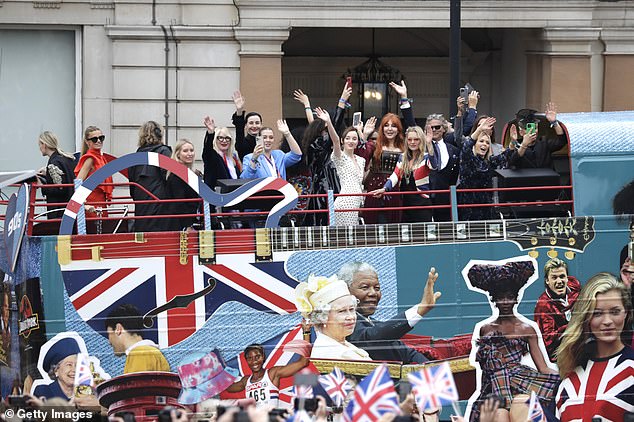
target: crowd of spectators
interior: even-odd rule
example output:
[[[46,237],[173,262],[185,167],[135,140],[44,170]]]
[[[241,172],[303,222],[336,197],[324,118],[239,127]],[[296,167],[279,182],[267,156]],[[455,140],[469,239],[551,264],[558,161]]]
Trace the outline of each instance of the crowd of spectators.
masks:
[[[285,120],[278,121],[276,127],[283,137],[277,140],[273,128],[263,126],[262,115],[255,111],[246,112],[246,100],[238,90],[232,97],[236,110],[230,119],[235,127],[235,138],[227,127],[216,125],[214,117],[207,116],[202,120],[206,129],[202,151],[203,173],[198,173],[209,187],[216,188],[220,180],[280,177],[290,181],[301,195],[315,195],[299,200],[297,210],[328,210],[327,191],[335,192],[335,225],[452,220],[448,192],[424,193],[430,190],[446,190],[454,184],[459,188],[458,202],[461,206],[458,217],[462,220],[482,220],[494,218],[493,193],[476,190],[492,187],[496,169],[553,168],[552,154],[568,142],[563,129],[558,122],[555,104],[549,102],[543,115],[528,109],[520,110],[507,131],[508,149],[495,141],[495,117],[478,114],[479,92],[473,91],[457,99],[458,112],[452,123],[441,114],[430,113],[421,127],[417,125],[405,82],[388,85],[398,95],[401,117],[393,113],[370,117],[346,128],[345,117],[352,88],[346,83],[335,108],[329,110],[311,106],[309,96],[300,89],[294,91],[294,99],[304,107],[307,123],[291,130]],[[130,194],[135,203],[134,220],[129,225],[132,231],[157,231],[188,228],[199,222],[190,215],[201,212],[200,202],[160,203],[156,199],[193,199],[197,196],[174,176],[168,181],[166,170],[149,165],[129,168]],[[41,170],[42,182],[49,184],[72,183],[71,167],[76,178],[83,180],[114,157],[103,152],[105,137],[99,128],[90,125],[85,132],[82,153],[76,166],[71,155],[60,150],[54,133],[45,132],[38,138],[42,154],[49,157],[49,164]],[[164,129],[157,122],[147,121],[139,130],[138,152],[155,152],[169,157],[173,150],[163,142]],[[87,199],[89,216],[94,216],[95,208],[103,216],[112,197],[112,178],[107,178]],[[329,225],[328,213],[299,213],[290,217],[296,225]],[[62,204],[72,196],[73,188],[42,188],[49,203]],[[191,168],[196,158],[191,141],[184,139],[185,151],[172,157]],[[174,224],[165,218],[141,218],[139,217],[184,214],[189,215]],[[62,214],[52,206],[48,218],[59,218]],[[416,192],[402,195],[396,192]]]

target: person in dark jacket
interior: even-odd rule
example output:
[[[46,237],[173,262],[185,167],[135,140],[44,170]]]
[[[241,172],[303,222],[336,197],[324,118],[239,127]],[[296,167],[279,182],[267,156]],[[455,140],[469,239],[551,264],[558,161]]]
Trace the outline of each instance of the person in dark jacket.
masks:
[[[359,301],[357,309],[357,320],[353,333],[346,339],[354,345],[367,351],[373,360],[386,361],[399,361],[405,363],[423,363],[428,360],[425,356],[416,350],[409,347],[399,340],[404,335],[408,333],[434,306],[441,293],[433,291],[438,275],[432,266],[428,276],[420,303],[386,321],[378,321],[370,317],[376,312],[381,296],[381,292],[377,271],[369,263],[356,261],[345,264],[338,272],[337,277],[347,283],[351,294],[355,296]]]
[[[238,179],[242,170],[242,164],[235,150],[235,141],[226,127],[217,128],[213,118],[206,116],[203,122],[207,129],[204,140],[202,158],[204,166],[204,181],[210,188],[215,189],[218,179]]]
[[[166,170],[155,166],[143,165],[129,168],[128,176],[130,183],[137,183],[159,199],[166,199]],[[156,121],[148,121],[142,125],[139,131],[139,140],[137,152],[153,152],[170,157],[172,152],[170,147],[163,144],[163,129]],[[170,222],[166,219],[135,219],[133,225],[133,232],[147,232],[168,230]],[[168,207],[164,204],[156,203],[135,203],[135,216],[150,216],[168,213]],[[134,201],[145,201],[154,199],[141,188],[130,184],[130,193]]]
[[[527,109],[520,110],[516,115],[517,125],[519,128],[519,138],[514,124],[510,132],[512,143],[517,149],[517,153],[509,163],[510,167],[515,169],[538,168],[554,168],[552,154],[561,149],[567,145],[567,138],[563,129],[557,119],[557,109],[555,103],[549,102],[546,107],[545,116],[550,128],[554,130],[556,137],[552,137],[552,130],[545,133],[536,132],[529,138],[519,144],[520,139],[526,135],[526,125],[529,123],[539,124],[539,120],[536,115],[538,111]]]
[[[233,100],[236,107],[236,112],[232,115],[232,119],[236,132],[236,147],[240,160],[243,160],[245,155],[252,153],[256,144],[256,138],[262,128],[262,116],[256,112],[250,112],[245,114],[244,105],[245,107],[245,100],[240,91],[236,91],[233,95]]]
[[[199,221],[198,217],[184,215],[198,214],[200,209],[201,202],[186,201],[188,202],[173,202],[169,203],[169,214],[182,214],[182,217],[174,217],[170,218],[170,226],[171,230],[179,231],[190,228]],[[191,187],[188,183],[172,173],[168,173],[167,179],[166,194],[169,199],[198,199],[201,197]],[[195,157],[194,145],[188,139],[180,139],[175,146],[172,158],[192,170]],[[200,177],[201,175],[199,171],[195,171]]]
[[[47,184],[74,184],[74,174],[75,160],[74,156],[61,150],[57,136],[53,133],[49,131],[42,132],[38,139],[39,148],[43,156],[49,157],[47,166],[40,171],[40,180]],[[67,187],[42,187],[41,190],[49,203],[68,203],[74,192],[74,186]],[[62,218],[64,205],[53,205],[47,207],[48,212],[47,217],[49,219]]]
[[[444,136],[450,126],[442,114],[430,114],[426,120],[426,125],[432,129],[432,144],[438,160],[438,165],[437,169],[432,170],[430,174],[430,190],[448,190],[451,185],[455,185],[458,179],[460,159],[460,149],[452,144],[444,142]],[[433,211],[435,221],[451,221],[451,213],[450,208],[438,208]],[[433,205],[449,205],[449,193],[436,193],[432,195],[432,201]]]

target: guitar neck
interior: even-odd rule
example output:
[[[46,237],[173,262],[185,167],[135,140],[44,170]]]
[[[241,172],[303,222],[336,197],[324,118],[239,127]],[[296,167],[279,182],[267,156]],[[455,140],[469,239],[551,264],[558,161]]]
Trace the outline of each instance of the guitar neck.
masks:
[[[397,224],[345,226],[297,227],[286,227],[271,229],[270,236],[273,252],[295,251],[321,249],[338,249],[368,247],[416,245],[489,241],[499,241],[505,239],[505,222],[499,221],[475,222],[403,223]]]
[[[322,249],[339,249],[368,247],[418,245],[481,242],[510,240],[518,244],[522,250],[544,247],[552,248],[556,247],[581,252],[594,238],[594,217],[554,217],[542,219],[441,222],[409,223],[374,225],[303,227],[285,227],[265,230],[273,252],[278,252]]]

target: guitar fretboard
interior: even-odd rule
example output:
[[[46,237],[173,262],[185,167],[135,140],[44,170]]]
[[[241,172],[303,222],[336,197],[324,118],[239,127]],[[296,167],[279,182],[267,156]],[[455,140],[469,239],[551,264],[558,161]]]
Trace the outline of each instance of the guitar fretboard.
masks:
[[[334,249],[368,247],[454,243],[500,240],[504,240],[504,223],[499,220],[489,222],[461,222],[457,223],[445,222],[386,224],[349,226],[287,227],[272,229],[270,235],[272,246],[274,252],[321,249]]]
[[[271,229],[268,234],[273,252],[370,247],[453,243],[482,242],[508,240],[518,243],[522,249],[541,247],[558,247],[581,252],[594,238],[594,217],[562,218],[519,220],[498,220],[482,221],[410,223],[346,226],[296,227],[286,227]]]

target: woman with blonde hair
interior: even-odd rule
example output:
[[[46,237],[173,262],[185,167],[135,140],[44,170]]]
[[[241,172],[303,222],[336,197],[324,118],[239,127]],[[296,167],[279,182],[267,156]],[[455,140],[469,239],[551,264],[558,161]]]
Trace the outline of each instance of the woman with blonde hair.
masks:
[[[597,417],[613,421],[623,421],[627,412],[634,412],[634,351],[624,342],[624,331],[632,325],[633,317],[632,304],[629,291],[614,275],[607,273],[599,273],[591,278],[582,289],[578,299],[573,308],[571,319],[558,349],[557,362],[562,379],[556,398],[557,416],[562,420],[593,420]]]
[[[356,310],[358,301],[355,296],[351,294],[345,281],[340,280],[336,275],[327,278],[310,275],[307,281],[298,284],[295,290],[297,308],[305,320],[316,328],[316,338],[313,344],[310,358],[315,359],[366,360],[372,360],[366,351],[355,346],[345,339],[353,333],[356,323]]]
[[[169,205],[169,214],[182,214],[182,217],[172,217],[170,220],[170,230],[180,231],[191,227],[200,219],[196,216],[192,216],[192,214],[198,214],[200,209],[200,201],[187,201],[185,202],[171,202]],[[167,180],[166,193],[168,199],[200,199],[200,196],[190,187],[188,183],[172,173],[168,173]],[[180,139],[177,143],[171,158],[193,170],[193,165],[195,157],[194,145],[187,139]],[[199,171],[195,170],[198,175],[202,176]]]
[[[49,130],[39,134],[38,143],[41,154],[48,157],[48,162],[45,168],[41,169],[39,175],[43,183],[48,184],[74,184],[74,174],[75,160],[74,156],[61,150],[57,136]],[[60,203],[59,205],[47,206],[47,218],[52,219],[61,218],[63,214],[63,209],[66,205],[61,205],[61,203],[68,203],[74,192],[74,186],[67,187],[42,187],[41,190],[49,203]]]
[[[84,180],[100,168],[107,164],[109,160],[102,150],[105,140],[105,136],[99,128],[95,126],[88,126],[84,132],[84,137],[82,147],[82,154],[74,170],[75,177],[79,179]],[[113,178],[110,176],[104,180],[104,184],[97,186],[86,199],[86,203],[89,205],[86,210],[87,217],[95,217],[94,207],[89,204],[96,203],[96,207],[107,207],[106,202],[112,201],[113,185]],[[99,228],[93,228],[94,222],[87,222],[90,232],[99,231]],[[107,217],[107,212],[104,212],[100,215]]]
[[[493,129],[496,119],[492,117],[487,117],[480,120],[476,128],[471,135],[462,142],[460,161],[460,168],[458,185],[459,189],[484,189],[493,187],[494,170],[498,168],[504,168],[515,152],[513,149],[508,149],[498,155],[492,156],[492,150],[491,146]],[[494,218],[493,207],[462,207],[459,212],[461,220],[487,220]],[[493,204],[493,192],[459,192],[459,204]]]
[[[411,126],[405,132],[407,149],[398,162],[395,169],[382,188],[371,192],[376,198],[381,198],[383,194],[397,188],[401,191],[429,191],[429,177],[431,170],[436,169],[438,164],[432,145],[432,131],[427,127],[427,134],[418,126]],[[410,209],[403,211],[402,222],[408,222],[431,221],[433,212],[429,209]],[[432,205],[428,195],[423,193],[419,195],[403,195],[403,206],[425,206]]]
[[[135,201],[150,201],[155,199],[146,192],[146,190],[159,199],[166,199],[166,170],[155,166],[147,165],[131,167],[128,171],[129,182],[139,184],[142,188],[130,184],[130,194]],[[172,153],[171,148],[163,143],[163,129],[160,124],[154,121],[147,121],[140,127],[137,152],[153,152],[170,157]],[[133,226],[135,232],[147,232],[168,230],[170,223],[167,218],[160,219],[136,219]],[[135,203],[135,216],[145,216],[167,214],[170,208],[164,203]]]
[[[205,136],[203,147],[202,157],[204,168],[204,182],[213,189],[216,185],[218,179],[238,179],[242,170],[242,164],[235,149],[236,141],[232,136],[227,127],[216,127],[214,119],[209,116],[205,116],[203,123],[207,129]]]

